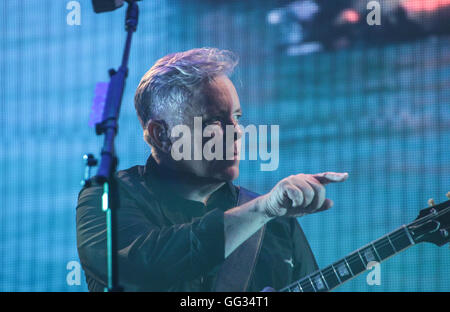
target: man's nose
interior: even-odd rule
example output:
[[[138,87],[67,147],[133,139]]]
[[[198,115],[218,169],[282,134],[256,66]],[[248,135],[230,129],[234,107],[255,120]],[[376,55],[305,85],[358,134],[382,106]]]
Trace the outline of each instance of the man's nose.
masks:
[[[236,122],[234,127],[235,129],[235,134],[234,138],[236,142],[238,140],[242,137],[243,133],[243,132],[240,125]]]
[[[237,121],[233,119],[230,124],[231,125],[233,126],[234,135],[233,136],[234,141],[235,141],[239,140],[242,136],[243,134],[243,132],[240,126]]]

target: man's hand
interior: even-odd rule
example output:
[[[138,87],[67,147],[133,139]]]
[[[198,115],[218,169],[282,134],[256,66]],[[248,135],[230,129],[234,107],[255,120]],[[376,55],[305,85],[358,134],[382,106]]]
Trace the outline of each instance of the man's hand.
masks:
[[[333,201],[325,197],[325,189],[324,185],[335,182],[344,182],[348,177],[347,173],[326,172],[317,174],[299,174],[290,176],[282,180],[268,193],[263,196],[261,206],[264,212],[270,218],[282,216],[299,217],[304,215],[326,210],[332,207]]]
[[[282,180],[268,193],[258,197],[240,206],[227,210],[224,215],[225,247],[225,257],[227,257],[240,245],[265,224],[275,217],[284,216],[298,217],[303,215],[325,210],[330,208],[333,204],[331,200],[325,198],[325,190],[324,185],[334,182],[341,182],[347,180],[348,173],[341,173],[327,172],[313,175],[305,174],[293,175]]]

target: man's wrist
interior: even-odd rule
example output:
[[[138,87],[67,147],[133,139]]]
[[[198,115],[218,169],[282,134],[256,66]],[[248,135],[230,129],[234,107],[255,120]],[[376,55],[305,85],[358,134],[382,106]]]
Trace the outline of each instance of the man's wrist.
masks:
[[[255,199],[255,203],[254,207],[256,212],[261,215],[265,222],[268,222],[273,219],[277,217],[278,215],[275,210],[270,207],[268,196],[269,195],[265,194]]]

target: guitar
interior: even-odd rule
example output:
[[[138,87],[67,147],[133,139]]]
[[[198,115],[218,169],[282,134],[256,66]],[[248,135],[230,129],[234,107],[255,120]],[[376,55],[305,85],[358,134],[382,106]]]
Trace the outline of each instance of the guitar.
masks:
[[[329,291],[352,279],[369,268],[373,262],[380,263],[412,246],[422,242],[427,242],[432,243],[438,246],[442,246],[450,241],[450,200],[444,202],[436,205],[432,199],[430,199],[428,208],[421,210],[418,217],[412,222],[393,231],[351,253],[340,260],[320,270],[316,271],[281,289],[277,292],[324,292]],[[446,195],[450,199],[450,192]]]

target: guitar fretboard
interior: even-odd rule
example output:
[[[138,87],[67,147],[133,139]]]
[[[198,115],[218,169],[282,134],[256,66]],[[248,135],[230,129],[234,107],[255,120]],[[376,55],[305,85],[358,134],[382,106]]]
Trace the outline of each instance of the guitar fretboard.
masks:
[[[381,262],[415,244],[407,227],[403,226],[398,229],[380,238],[353,252],[342,259],[295,282],[284,288],[279,290],[281,292],[320,292],[329,291],[349,280],[355,277],[369,268],[371,262]]]

